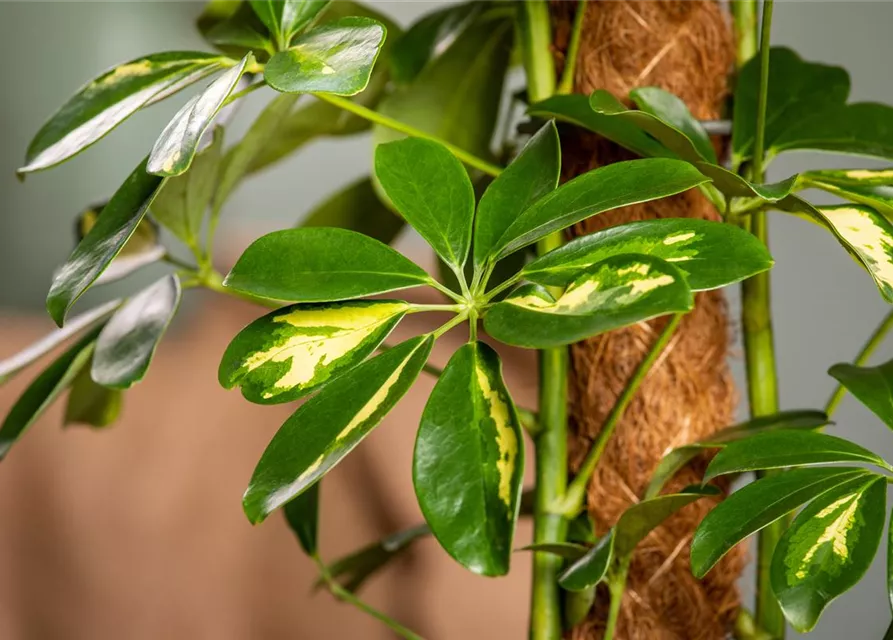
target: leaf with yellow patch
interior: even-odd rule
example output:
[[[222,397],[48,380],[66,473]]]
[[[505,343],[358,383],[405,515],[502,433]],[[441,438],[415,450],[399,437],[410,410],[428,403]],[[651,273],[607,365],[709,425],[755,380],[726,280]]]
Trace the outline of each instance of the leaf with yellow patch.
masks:
[[[803,187],[813,187],[854,203],[864,205],[877,211],[889,219],[893,219],[893,169],[884,170],[847,170],[806,172],[799,177]]]
[[[273,312],[256,320],[238,334],[225,351],[218,373],[220,384],[226,388],[240,387],[245,398],[252,402],[267,404],[289,402],[304,396],[318,386],[358,365],[378,347],[405,314],[410,305],[400,301],[353,301],[341,303],[314,305],[292,305]]]
[[[482,342],[465,344],[451,358],[435,386],[423,412],[415,447],[413,467],[413,480],[419,505],[434,535],[445,550],[463,566],[476,573],[490,576],[503,575],[508,572],[515,526],[519,512],[524,464],[523,436],[517,412],[502,378],[501,363],[495,351]]]
[[[370,433],[408,390],[420,373],[430,353],[434,340],[429,334],[407,341],[361,364],[349,372],[332,381],[300,407],[283,425],[273,438],[259,461],[243,498],[243,508],[251,523],[260,523],[273,511],[304,492],[347,455]]]

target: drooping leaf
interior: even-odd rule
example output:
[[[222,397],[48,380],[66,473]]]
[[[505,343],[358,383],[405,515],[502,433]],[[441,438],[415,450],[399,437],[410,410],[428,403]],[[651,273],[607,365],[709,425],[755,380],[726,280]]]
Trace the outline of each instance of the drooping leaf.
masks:
[[[568,542],[562,543],[533,543],[520,548],[519,551],[527,551],[549,553],[570,560],[577,560],[589,551],[589,547],[580,544]]]
[[[893,175],[893,171],[887,170],[851,170],[847,171],[814,171],[801,174],[801,185],[817,188],[854,203],[865,205],[883,215],[888,219],[893,219]],[[865,176],[861,181],[851,176]]]
[[[289,402],[304,396],[317,387],[358,365],[376,349],[404,316],[410,305],[399,301],[350,301],[317,305],[294,305],[277,310],[251,323],[236,336],[225,351],[218,372],[220,384],[226,388],[240,387],[245,398],[252,402],[267,404]]]
[[[560,143],[554,123],[549,122],[534,135],[517,157],[488,187],[480,201],[474,223],[474,266],[480,268],[492,257],[491,250],[506,230],[522,212],[535,202],[556,188],[560,175]]]
[[[276,38],[281,48],[287,47],[293,35],[308,26],[330,2],[330,0],[250,0],[250,4],[255,13],[267,28]]]
[[[700,156],[708,162],[716,164],[717,160],[715,151],[708,135],[701,123],[696,119],[682,100],[673,94],[656,87],[641,87],[630,92],[630,97],[640,109],[663,121],[677,130],[690,140]]]
[[[731,442],[716,455],[705,472],[704,483],[721,475],[751,471],[807,466],[830,463],[867,463],[890,469],[889,465],[878,455],[850,441],[826,434],[804,430],[778,430],[761,433]]]
[[[798,150],[817,150],[845,154],[893,159],[893,106],[876,103],[856,103],[836,106],[817,112],[810,111],[808,115],[797,121],[793,121],[775,140],[771,150],[776,153]]]
[[[632,505],[622,514],[614,528],[614,555],[618,558],[624,558],[630,555],[638,544],[654,529],[679,510],[705,496],[716,495],[716,490],[712,487],[689,487],[679,493],[663,495],[645,500]]]
[[[598,540],[597,544],[584,555],[568,566],[559,577],[559,585],[566,590],[576,592],[584,591],[593,587],[605,579],[614,557],[614,530],[612,529]]]
[[[17,171],[21,174],[49,168],[66,160],[93,144],[139,109],[182,89],[221,68],[226,59],[214,54],[195,52],[165,52],[139,58],[109,70],[84,86],[43,125],[30,144],[26,156],[26,164]]]
[[[317,206],[299,225],[305,227],[333,227],[344,228],[364,234],[386,244],[390,244],[404,227],[404,220],[389,210],[378,198],[370,178],[365,178],[349,185]]]
[[[77,299],[86,291],[111,263],[137,228],[163,183],[163,178],[145,172],[146,163],[145,159],[124,182],[105,207],[97,222],[77,247],[60,270],[56,273],[47,298],[47,309],[57,325],[62,326],[67,312]]]
[[[893,430],[893,359],[880,365],[860,367],[845,363],[837,364],[830,368],[829,374],[836,379],[857,399],[869,409],[889,427]]]
[[[348,373],[332,381],[318,394],[307,401],[283,425],[269,444],[258,464],[243,498],[243,508],[251,523],[260,523],[271,512],[304,492],[349,453],[383,418],[408,390],[424,366],[433,344],[433,337],[427,335],[409,340],[361,364]]]
[[[10,449],[27,428],[31,426],[56,399],[60,394],[70,386],[78,374],[89,362],[93,352],[99,328],[92,330],[42,372],[34,380],[11,408],[0,428],[0,461],[4,458]]]
[[[865,169],[839,169],[813,170],[803,173],[803,177],[839,186],[860,187],[893,186],[893,168]]]
[[[125,302],[104,327],[97,340],[91,370],[92,379],[103,386],[113,388],[127,388],[140,381],[145,375],[158,344],[176,312],[180,299],[181,291],[179,278],[173,274],[163,278]]]
[[[89,366],[83,366],[72,382],[66,405],[64,420],[64,424],[82,424],[98,428],[104,428],[114,423],[119,417],[123,402],[123,394],[121,390],[103,387],[92,380]]]
[[[344,300],[404,289],[429,283],[431,279],[425,271],[390,247],[374,239],[349,230],[324,227],[281,230],[262,236],[248,247],[226,278],[224,285],[233,290],[271,299],[295,302],[327,302]]]
[[[771,268],[774,262],[764,244],[745,231],[732,225],[710,221],[679,218],[633,222],[613,227],[577,238],[527,264],[523,269],[524,278],[545,285],[565,286],[582,270],[613,255],[633,253],[650,255],[670,262],[682,272],[693,291],[707,290],[729,285]]]
[[[753,183],[736,173],[722,166],[705,162],[696,162],[695,165],[699,171],[711,180],[715,188],[727,197],[756,198],[767,203],[776,203],[792,194],[796,189],[801,188],[800,176],[796,174],[776,183],[761,184]]]
[[[502,378],[501,363],[495,351],[483,342],[465,344],[451,358],[438,380],[424,409],[416,441],[413,464],[413,481],[417,499],[423,514],[438,542],[455,560],[474,573],[490,576],[504,575],[508,572],[515,527],[519,512],[524,466],[523,434],[517,412]]]
[[[319,504],[320,481],[316,483],[292,500],[284,505],[283,512],[289,526],[295,534],[304,552],[309,556],[316,556],[318,552]]]
[[[233,93],[247,67],[255,62],[253,55],[249,52],[239,63],[215,79],[205,90],[188,101],[175,115],[162,132],[149,155],[146,168],[149,173],[168,177],[177,176],[187,171],[199,148],[203,135],[210,125],[228,97]]]
[[[796,509],[800,506],[827,491],[856,478],[869,478],[873,474],[863,469],[848,467],[809,467],[789,470],[762,478],[734,492],[708,513],[696,531],[691,544],[691,565],[693,574],[699,578],[703,577],[730,549],[749,536]]]
[[[385,30],[382,24],[370,18],[360,17],[346,17],[326,23],[297,37],[290,48],[273,56],[265,67],[264,78],[271,87],[283,93],[321,92],[345,96],[352,96],[364,90],[369,81],[372,70],[385,38]]]
[[[823,611],[831,601],[854,586],[864,575],[870,566],[878,548],[883,532],[885,518],[886,484],[884,478],[875,476],[856,480],[819,496],[799,514],[780,540],[773,556],[770,576],[772,588],[786,618],[798,632],[807,632],[813,629]]]
[[[693,306],[693,296],[682,273],[670,263],[645,255],[625,254],[610,257],[582,271],[557,301],[544,290],[531,286],[523,287],[489,309],[484,317],[484,327],[491,336],[507,344],[531,348],[546,348],[568,344],[608,331],[662,315],[687,311]]]
[[[442,259],[456,271],[462,268],[470,248],[475,203],[473,186],[462,164],[443,145],[419,138],[407,138],[377,146],[375,154],[375,173],[388,197],[410,225],[414,227]]]
[[[685,161],[659,158],[620,162],[596,169],[571,180],[545,196],[528,208],[511,224],[491,250],[498,259],[526,246],[551,233],[572,225],[586,218],[616,208],[678,194],[708,181],[694,166]]]

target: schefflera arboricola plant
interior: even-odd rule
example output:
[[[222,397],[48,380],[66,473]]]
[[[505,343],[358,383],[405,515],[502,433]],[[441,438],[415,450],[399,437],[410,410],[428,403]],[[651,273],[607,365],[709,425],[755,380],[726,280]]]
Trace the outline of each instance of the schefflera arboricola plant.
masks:
[[[457,279],[456,291],[449,289],[394,249],[360,233],[338,228],[299,228],[275,232],[260,238],[245,251],[224,281],[224,287],[240,294],[290,304],[256,320],[235,337],[223,356],[218,376],[225,387],[240,387],[247,400],[260,403],[287,403],[312,393],[275,435],[258,463],[242,502],[248,518],[255,523],[289,502],[292,520],[300,522],[302,505],[315,511],[319,480],[370,433],[408,390],[424,368],[435,341],[447,331],[466,322],[470,339],[449,358],[423,410],[416,440],[412,473],[417,500],[433,535],[454,559],[476,573],[493,576],[507,573],[521,500],[524,457],[523,423],[503,379],[498,352],[478,339],[478,325],[503,344],[534,349],[562,345],[661,315],[684,313],[692,308],[693,292],[724,286],[770,268],[772,261],[765,248],[746,232],[724,224],[697,220],[643,221],[584,237],[534,260],[500,283],[490,286],[495,267],[504,258],[587,217],[622,206],[672,195],[704,184],[708,180],[687,162],[664,158],[634,160],[597,169],[559,186],[560,152],[556,127],[550,121],[532,137],[514,161],[491,183],[477,204],[467,170],[446,147],[429,140],[411,137],[376,147],[375,176],[395,208],[431,247]],[[449,312],[454,316],[437,329],[395,345],[386,344],[387,337],[405,315],[430,311]],[[360,299],[419,286],[434,287],[451,301],[443,304],[420,304],[397,299]]]

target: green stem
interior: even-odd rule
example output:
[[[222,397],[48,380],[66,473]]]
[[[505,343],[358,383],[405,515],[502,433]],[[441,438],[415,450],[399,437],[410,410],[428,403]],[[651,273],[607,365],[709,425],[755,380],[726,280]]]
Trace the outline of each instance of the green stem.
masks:
[[[617,399],[596,440],[586,457],[578,473],[570,484],[564,500],[560,504],[560,512],[569,517],[577,514],[583,505],[588,484],[607,445],[622,416],[651,369],[666,347],[680,324],[683,314],[676,314],[671,318],[629,380],[621,394]]]
[[[628,575],[631,558],[627,557],[619,560],[618,567],[609,579],[608,584],[610,595],[610,603],[605,632],[602,640],[613,640],[616,630]]]
[[[486,161],[454,145],[426,132],[384,115],[348,99],[329,94],[319,93],[313,93],[315,97],[354,114],[376,124],[387,127],[400,133],[437,142],[445,146],[462,162],[491,176],[497,176],[501,173],[502,168]]]
[[[518,7],[518,29],[524,67],[526,73],[528,98],[531,103],[539,102],[555,94],[556,78],[551,52],[552,35],[548,3],[544,0],[524,0]]]
[[[853,362],[854,366],[864,366],[877,347],[882,343],[893,326],[893,311],[891,311],[878,326],[863,347]],[[842,384],[838,384],[828,401],[825,408],[825,413],[830,417],[836,410],[846,393],[846,389]]]
[[[737,43],[736,56],[738,70],[757,53],[757,0],[732,0],[731,5],[731,10],[735,27]]]
[[[557,90],[558,94],[567,94],[572,93],[573,89],[575,73],[582,32],[582,28],[586,12],[587,0],[578,0],[578,3],[569,43],[565,58],[565,64]]]

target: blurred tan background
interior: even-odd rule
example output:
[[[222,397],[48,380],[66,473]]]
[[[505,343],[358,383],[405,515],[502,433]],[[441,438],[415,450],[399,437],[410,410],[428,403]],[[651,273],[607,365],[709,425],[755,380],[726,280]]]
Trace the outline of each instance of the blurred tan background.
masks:
[[[315,573],[279,516],[252,528],[241,513],[240,497],[260,452],[291,409],[255,406],[216,385],[216,366],[228,339],[260,312],[246,305],[190,292],[145,381],[127,393],[123,420],[105,432],[60,428],[60,405],[35,425],[0,465],[0,639],[205,638],[391,638],[380,625],[321,593],[309,597]],[[199,2],[121,2],[0,2],[0,50],[6,71],[0,99],[0,358],[7,357],[52,327],[42,307],[53,268],[70,253],[74,217],[83,206],[109,195],[141,157],[186,95],[140,114],[74,161],[19,184],[13,175],[30,138],[46,117],[85,81],[111,65],[155,50],[204,48],[191,27]],[[821,229],[782,217],[772,219],[776,321],[784,408],[821,407],[833,385],[824,372],[834,362],[850,359],[886,309],[869,280]],[[372,581],[364,595],[428,639],[525,638],[529,560],[520,553],[507,580],[472,577],[425,539],[403,561]],[[391,416],[323,484],[322,551],[329,559],[420,520],[409,477],[414,430],[432,381],[424,378]],[[225,269],[254,236],[293,224],[321,198],[367,172],[372,154],[367,136],[317,143],[241,188],[226,212],[221,235],[220,269]],[[893,4],[886,2],[781,2],[777,5],[773,41],[794,47],[805,57],[846,66],[852,74],[854,99],[893,102],[891,75]],[[882,552],[867,579],[827,612],[813,638],[879,638],[889,622]],[[893,456],[893,436],[849,399],[838,415],[838,433]],[[532,404],[534,360],[530,353],[504,352],[510,387],[520,404]],[[860,160],[798,155],[773,164],[773,177],[781,178],[805,166],[865,166]],[[375,2],[404,25],[442,2]],[[90,294],[84,306],[151,281],[160,271],[151,270]],[[0,412],[5,413],[40,367],[0,388]],[[233,127],[239,132],[270,95],[258,91]],[[418,253],[416,238],[406,235],[399,244],[407,252]],[[442,364],[449,355],[449,345],[439,345],[432,361]],[[529,538],[529,526],[522,524],[518,544]],[[893,357],[889,344],[878,357]],[[729,291],[734,314],[737,291]]]

